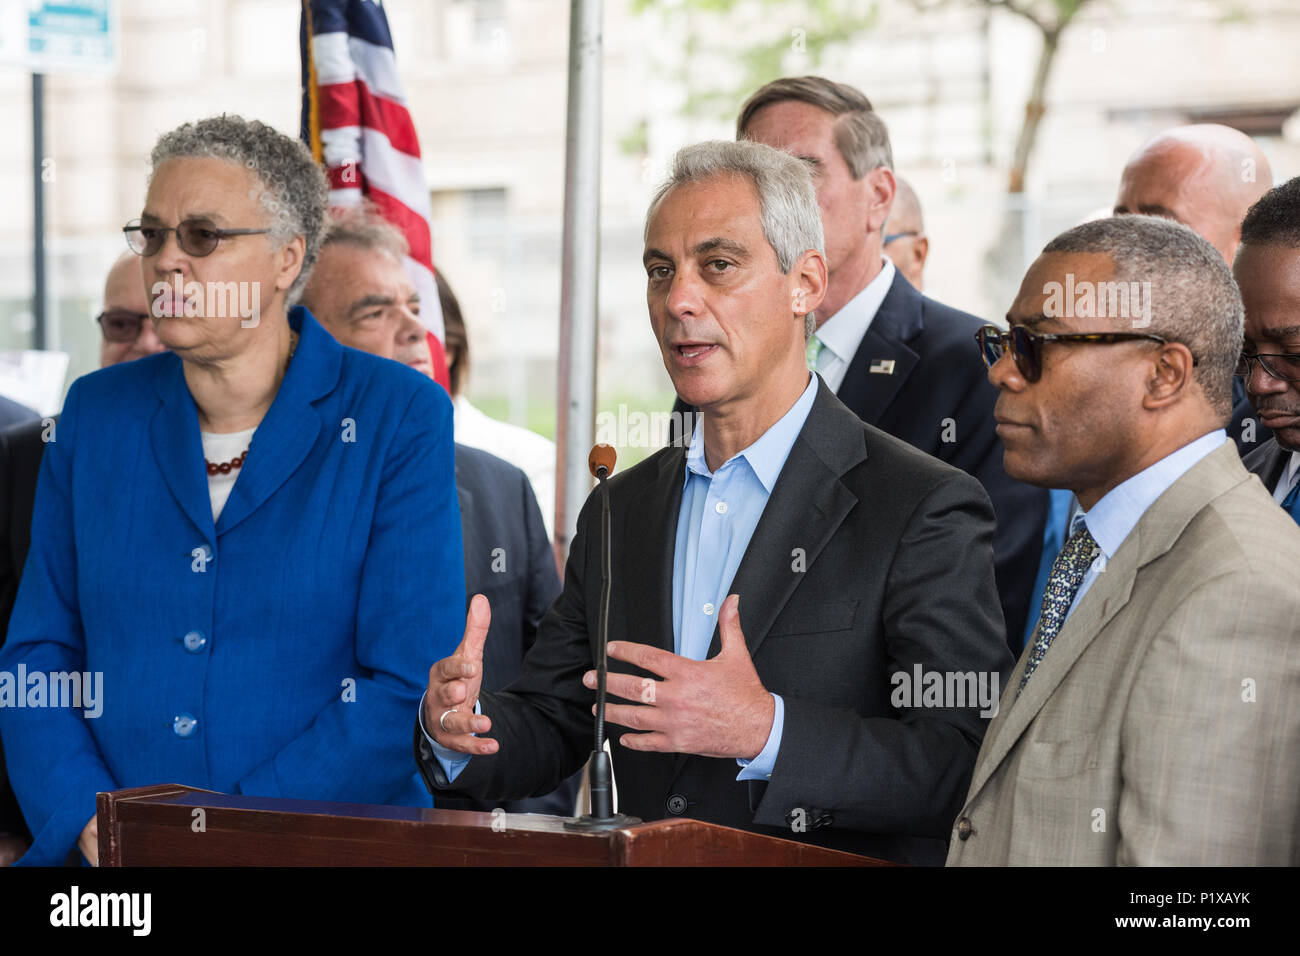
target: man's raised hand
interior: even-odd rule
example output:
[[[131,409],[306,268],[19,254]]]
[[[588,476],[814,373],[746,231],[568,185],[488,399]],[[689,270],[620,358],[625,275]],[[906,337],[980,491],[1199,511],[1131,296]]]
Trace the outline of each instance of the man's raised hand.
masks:
[[[437,743],[448,749],[467,754],[490,754],[496,752],[499,744],[495,740],[472,736],[490,730],[492,721],[485,715],[474,715],[474,709],[480,692],[483,670],[483,651],[491,616],[489,601],[483,594],[477,594],[471,599],[463,639],[453,655],[436,662],[430,669],[428,686],[425,698],[424,727]]]

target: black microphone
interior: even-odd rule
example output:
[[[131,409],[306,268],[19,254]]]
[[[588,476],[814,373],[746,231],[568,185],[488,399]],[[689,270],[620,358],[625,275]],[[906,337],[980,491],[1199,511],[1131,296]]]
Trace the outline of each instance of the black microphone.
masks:
[[[566,821],[565,828],[585,830],[617,829],[643,822],[639,818],[613,813],[612,774],[609,756],[605,750],[605,722],[607,666],[608,620],[611,589],[611,553],[610,510],[607,481],[613,470],[617,453],[609,444],[594,445],[589,454],[589,470],[598,481],[601,498],[601,592],[598,625],[598,640],[596,660],[597,676],[597,695],[594,748],[589,763],[588,778],[591,812],[576,820]]]

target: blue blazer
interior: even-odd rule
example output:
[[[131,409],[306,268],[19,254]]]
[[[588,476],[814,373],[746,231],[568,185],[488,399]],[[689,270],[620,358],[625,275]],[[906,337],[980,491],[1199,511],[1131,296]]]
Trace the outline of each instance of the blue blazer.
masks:
[[[166,353],[97,371],[74,382],[41,467],[28,558],[0,661],[0,672],[102,672],[99,717],[68,707],[20,708],[0,698],[0,725],[9,772],[34,841],[23,863],[61,864],[95,810],[95,792],[168,781],[237,794],[364,803],[430,806],[429,796],[410,762],[409,731],[432,662],[454,652],[463,631],[465,600],[461,526],[455,486],[451,402],[434,382],[395,362],[342,347],[300,306],[288,318],[302,336],[277,395],[257,431],[220,520],[213,523],[196,409],[176,354]]]

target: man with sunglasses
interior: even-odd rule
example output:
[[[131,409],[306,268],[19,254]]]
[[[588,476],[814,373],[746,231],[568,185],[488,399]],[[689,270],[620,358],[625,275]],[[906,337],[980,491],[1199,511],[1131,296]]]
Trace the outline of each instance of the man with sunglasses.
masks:
[[[8,428],[0,433],[0,647],[4,644],[9,619],[30,542],[30,526],[38,474],[44,448],[50,434],[49,423],[40,419]],[[96,320],[101,330],[100,367],[105,367],[164,351],[147,317],[148,304],[141,277],[139,257],[128,251],[111,268],[105,283],[104,308]],[[3,754],[0,750],[0,865],[11,863],[25,850],[30,838],[4,769]]]
[[[1242,302],[1222,255],[1189,228],[1154,216],[1119,216],[1079,225],[1053,240],[1031,267],[1008,314],[1009,333],[989,326],[977,336],[999,394],[995,412],[1009,475],[1034,484],[1071,490],[1083,508],[1051,570],[1037,627],[1011,678],[982,745],[964,807],[954,823],[949,865],[1295,865],[1300,862],[1300,734],[1295,702],[1300,696],[1300,592],[1293,579],[1300,562],[1300,533],[1247,472],[1224,430],[1232,411],[1231,385],[1242,342]],[[1149,289],[1146,309],[1119,309],[1121,287]],[[1063,285],[1081,292],[1062,301]]]
[[[1251,403],[1261,422],[1273,430],[1273,437],[1243,459],[1247,469],[1258,475],[1277,502],[1300,524],[1300,176],[1270,191],[1251,207],[1241,226],[1241,241],[1233,267],[1245,307],[1245,347],[1236,372],[1243,378]]]

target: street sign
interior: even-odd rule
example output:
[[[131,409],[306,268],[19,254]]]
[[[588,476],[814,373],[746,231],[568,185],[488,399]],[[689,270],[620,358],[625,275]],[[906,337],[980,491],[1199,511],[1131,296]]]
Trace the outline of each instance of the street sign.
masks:
[[[0,66],[12,66],[46,74],[82,73],[107,74],[116,72],[120,48],[119,7],[117,0],[0,0]]]

